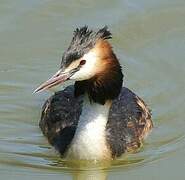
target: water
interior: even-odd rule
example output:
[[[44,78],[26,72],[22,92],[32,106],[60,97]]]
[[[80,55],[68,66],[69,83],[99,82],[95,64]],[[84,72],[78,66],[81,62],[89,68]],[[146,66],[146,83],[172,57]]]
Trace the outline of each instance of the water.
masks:
[[[157,180],[172,179],[184,180],[185,158],[185,117],[184,113],[185,101],[185,82],[184,78],[185,70],[185,20],[185,1],[181,0],[139,0],[98,1],[89,1],[82,0],[74,1],[44,0],[40,1],[36,0],[25,1],[21,0],[14,1],[8,0],[0,0],[0,7],[0,128],[0,167],[1,179],[45,179],[107,179]],[[110,168],[102,163],[95,165],[82,165],[81,169],[74,168],[74,162],[66,162],[61,160],[43,137],[38,127],[38,121],[40,117],[41,106],[45,99],[52,94],[46,92],[39,95],[33,95],[31,91],[58,69],[62,53],[66,48],[71,38],[73,29],[84,24],[94,28],[107,24],[113,33],[112,43],[122,65],[125,76],[125,85],[144,98],[153,111],[154,129],[145,142],[144,146],[138,153],[126,155],[122,158],[113,162]]]

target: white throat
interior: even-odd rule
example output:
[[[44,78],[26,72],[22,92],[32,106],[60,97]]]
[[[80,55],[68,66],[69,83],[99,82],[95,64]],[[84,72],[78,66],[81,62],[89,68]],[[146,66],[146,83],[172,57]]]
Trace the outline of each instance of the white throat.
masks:
[[[93,159],[109,159],[110,157],[110,152],[106,142],[106,133],[105,135],[106,126],[108,119],[109,111],[110,107],[110,103],[107,102],[105,105],[101,105],[96,103],[90,103],[89,98],[85,95],[82,110],[76,131],[74,137],[67,153],[67,158],[72,159],[84,159],[88,160]]]

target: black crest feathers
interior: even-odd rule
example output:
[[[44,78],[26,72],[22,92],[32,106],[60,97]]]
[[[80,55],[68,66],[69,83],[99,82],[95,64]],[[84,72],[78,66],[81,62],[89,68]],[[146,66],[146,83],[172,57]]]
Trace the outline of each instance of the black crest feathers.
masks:
[[[92,30],[88,29],[88,26],[83,26],[85,27],[78,28],[74,31],[74,35],[73,39],[71,43],[75,43],[73,42],[77,40],[80,40],[82,44],[83,42],[88,41],[95,41],[95,42],[100,39],[108,39],[112,38],[112,35],[108,29],[107,25],[106,27],[105,25],[101,30],[100,28],[97,32]]]
[[[64,54],[63,54],[61,66],[67,67],[71,62],[81,57],[91,49],[95,46],[96,42],[101,39],[103,40],[112,38],[112,35],[107,26],[103,27],[104,28],[97,30],[99,31],[94,31],[89,29],[88,26],[83,26],[85,27],[77,28],[74,32],[73,37],[69,47],[68,48]]]

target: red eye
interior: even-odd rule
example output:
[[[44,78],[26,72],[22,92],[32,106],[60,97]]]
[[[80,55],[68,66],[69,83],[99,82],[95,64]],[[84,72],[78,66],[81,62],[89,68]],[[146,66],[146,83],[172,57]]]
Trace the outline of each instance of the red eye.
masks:
[[[86,62],[86,60],[81,60],[80,63],[81,66],[85,64]]]

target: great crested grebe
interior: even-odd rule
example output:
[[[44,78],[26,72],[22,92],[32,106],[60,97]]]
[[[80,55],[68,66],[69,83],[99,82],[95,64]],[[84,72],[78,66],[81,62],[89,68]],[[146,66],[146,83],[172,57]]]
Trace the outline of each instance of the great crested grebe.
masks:
[[[70,45],[63,55],[60,70],[47,81],[39,86],[34,92],[38,92],[45,90],[69,80],[74,80],[75,84],[68,87],[61,91],[57,92],[46,101],[43,107],[40,123],[40,127],[43,133],[47,138],[50,144],[54,146],[58,150],[62,157],[69,159],[99,160],[108,159],[113,159],[122,155],[123,153],[136,150],[140,147],[144,138],[148,133],[152,127],[151,113],[143,100],[126,87],[122,87],[123,80],[123,76],[120,64],[108,40],[112,37],[110,31],[105,27],[97,31],[89,30],[87,26],[76,29]]]

